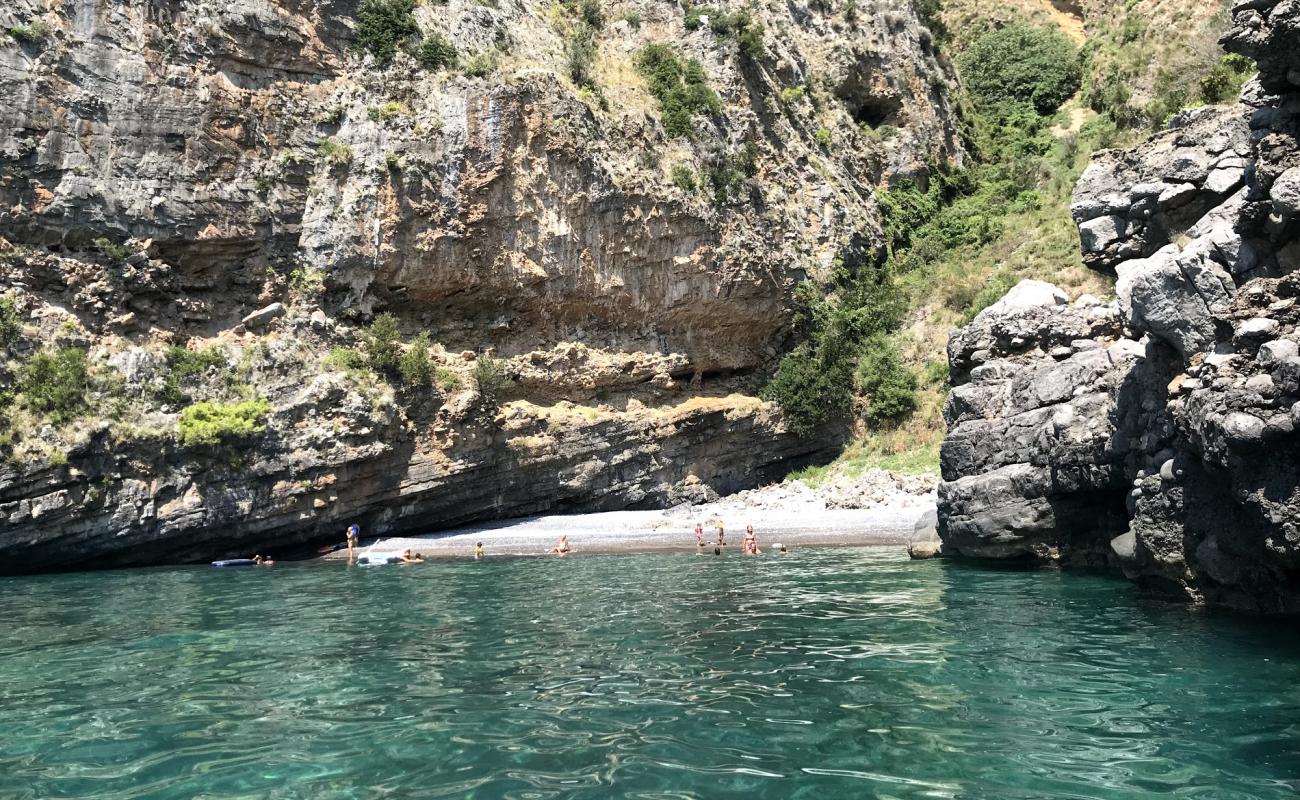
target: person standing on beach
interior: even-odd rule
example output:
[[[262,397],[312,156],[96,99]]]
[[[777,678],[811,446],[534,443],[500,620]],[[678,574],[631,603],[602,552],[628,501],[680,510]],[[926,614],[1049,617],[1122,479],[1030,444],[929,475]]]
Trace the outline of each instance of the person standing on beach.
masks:
[[[347,528],[346,537],[349,560],[355,559],[355,552],[359,542],[359,526],[354,523]]]
[[[724,526],[720,521],[716,523],[717,541],[718,546],[725,546]]]
[[[474,559],[480,559],[484,558],[484,549],[481,541],[477,542],[474,551]]]
[[[754,532],[752,525],[747,525],[744,536],[742,552],[746,555],[757,555],[757,538]]]
[[[697,543],[697,547],[704,547],[703,536],[703,527],[701,523],[697,522],[694,532]]]

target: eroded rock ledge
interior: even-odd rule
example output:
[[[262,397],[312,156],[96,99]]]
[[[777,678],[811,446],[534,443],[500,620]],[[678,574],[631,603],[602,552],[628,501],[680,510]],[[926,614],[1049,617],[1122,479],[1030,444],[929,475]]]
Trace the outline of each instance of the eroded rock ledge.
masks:
[[[941,452],[944,482],[939,487],[940,532],[946,552],[976,558],[1019,558],[1065,565],[1111,566],[1140,581],[1197,601],[1275,612],[1300,612],[1300,278],[1300,122],[1300,79],[1295,44],[1300,11],[1296,2],[1237,2],[1225,47],[1258,60],[1262,73],[1243,91],[1241,105],[1184,112],[1167,130],[1131,152],[1102,152],[1077,185],[1073,209],[1088,265],[1117,276],[1115,303],[1082,298],[1071,303],[1053,286],[1024,283],[951,337],[949,353],[954,388],[945,411],[951,429]]]

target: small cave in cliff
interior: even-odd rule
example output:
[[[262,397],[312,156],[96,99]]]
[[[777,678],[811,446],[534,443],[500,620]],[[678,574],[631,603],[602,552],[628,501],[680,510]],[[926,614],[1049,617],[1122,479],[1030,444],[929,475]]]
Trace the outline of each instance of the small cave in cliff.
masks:
[[[850,106],[855,122],[866,125],[872,128],[877,128],[883,125],[897,125],[899,120],[899,113],[903,107],[900,99],[891,97],[878,98],[868,97],[857,102],[855,108],[851,101]]]

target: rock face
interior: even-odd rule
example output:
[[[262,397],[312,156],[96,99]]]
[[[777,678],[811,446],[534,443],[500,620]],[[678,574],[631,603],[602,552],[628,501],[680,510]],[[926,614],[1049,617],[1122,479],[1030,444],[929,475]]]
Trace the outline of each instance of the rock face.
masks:
[[[751,11],[768,32],[759,54],[705,25],[689,30],[681,7],[642,0],[624,2],[594,35],[587,89],[570,81],[576,12],[533,2],[419,4],[414,11],[419,37],[445,36],[468,68],[422,69],[404,47],[385,65],[357,49],[356,0],[189,0],[173,3],[16,0],[0,10],[0,53],[0,288],[20,313],[23,334],[0,355],[0,417],[20,362],[60,346],[88,353],[87,403],[59,420],[18,406],[0,430],[0,572],[78,565],[197,560],[327,538],[355,519],[374,532],[418,531],[511,514],[671,503],[694,491],[730,492],[829,451],[838,431],[797,438],[754,393],[788,341],[795,284],[872,262],[884,246],[874,188],[964,158],[945,88],[952,77],[911,8],[860,10],[852,22],[830,9],[765,6]],[[634,59],[648,42],[668,43],[682,59],[697,59],[722,108],[692,118],[693,135],[670,137]],[[424,348],[436,375],[417,392],[357,366],[367,323],[385,310],[399,319],[401,354]],[[232,406],[253,397],[270,404],[261,426],[215,444],[177,435],[186,409],[208,401]],[[491,353],[513,381],[500,399],[476,391],[475,364]],[[178,363],[198,365],[178,384]]]
[[[942,449],[943,482],[939,488],[939,527],[945,550],[976,558],[1020,558],[1071,565],[1114,566],[1133,578],[1190,599],[1266,611],[1300,612],[1300,331],[1300,230],[1292,176],[1300,165],[1300,77],[1295,46],[1300,7],[1293,2],[1237,2],[1225,47],[1258,60],[1261,75],[1243,91],[1241,105],[1184,112],[1163,132],[1131,152],[1104,152],[1096,156],[1076,188],[1073,209],[1088,265],[1117,276],[1116,302],[1105,306],[1085,299],[1068,306],[1039,289],[1037,305],[992,307],[951,337],[949,357],[954,387],[945,412],[951,429]]]

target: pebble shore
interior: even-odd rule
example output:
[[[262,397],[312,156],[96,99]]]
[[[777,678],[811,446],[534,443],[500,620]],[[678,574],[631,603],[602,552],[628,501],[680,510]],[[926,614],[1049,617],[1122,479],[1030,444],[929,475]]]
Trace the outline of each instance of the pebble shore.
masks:
[[[364,549],[376,554],[399,553],[408,548],[427,557],[471,556],[476,542],[482,542],[488,555],[533,555],[546,553],[566,534],[574,554],[658,550],[694,552],[697,548],[693,531],[697,522],[703,524],[709,552],[716,541],[716,522],[724,524],[728,552],[738,552],[746,525],[753,525],[763,551],[779,543],[794,546],[906,545],[932,525],[935,500],[933,491],[934,479],[927,476],[898,476],[884,471],[871,471],[852,479],[840,477],[815,488],[796,481],[750,490],[699,505],[683,505],[664,510],[619,511],[571,515],[551,515],[490,522],[421,536],[381,538],[374,543],[363,534]],[[346,559],[346,551],[335,551],[326,559]]]

